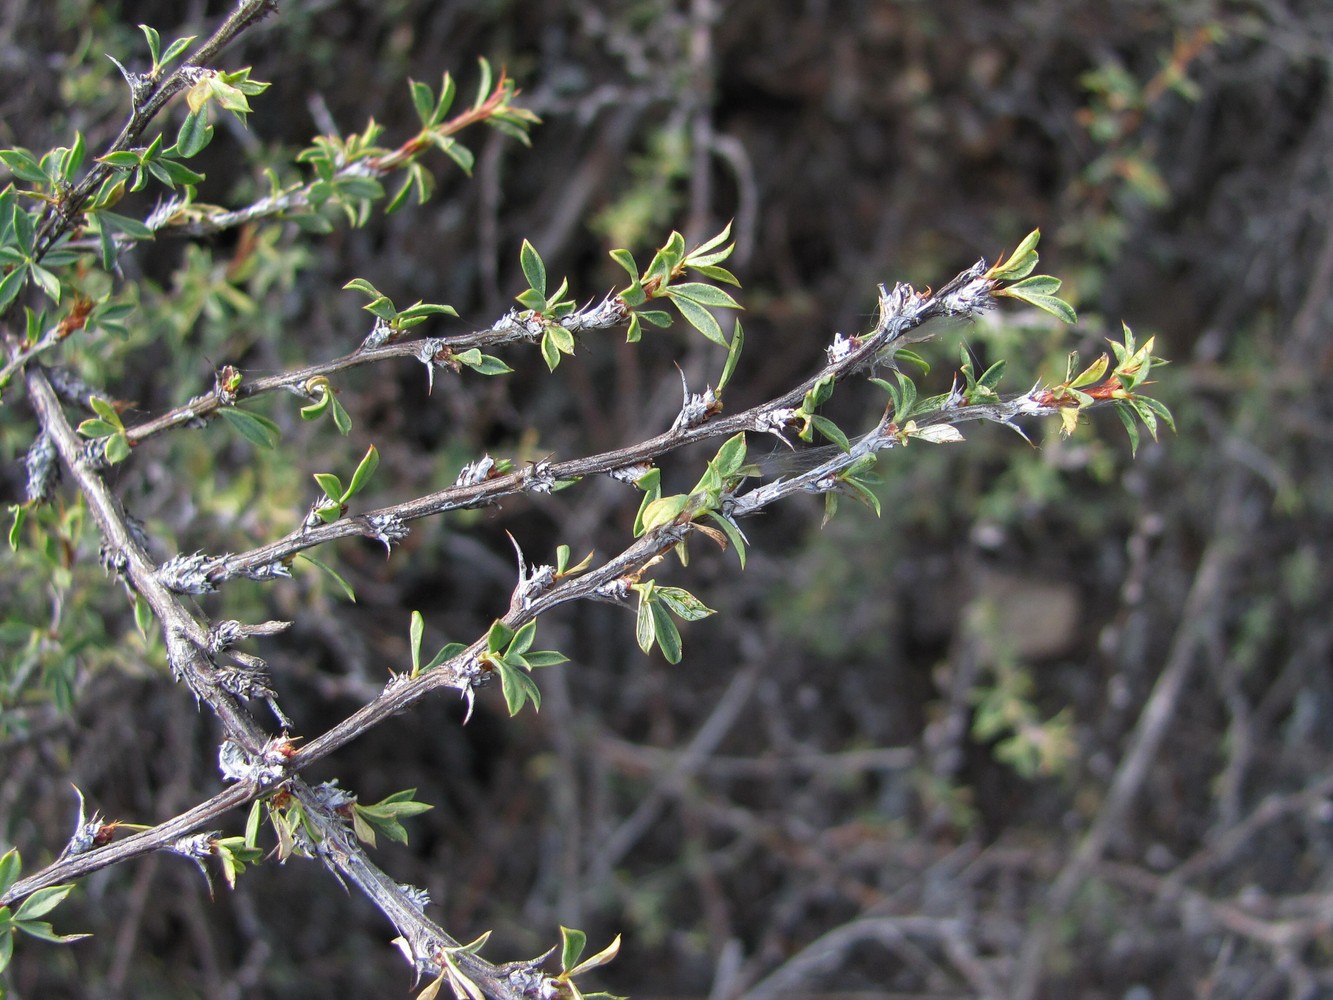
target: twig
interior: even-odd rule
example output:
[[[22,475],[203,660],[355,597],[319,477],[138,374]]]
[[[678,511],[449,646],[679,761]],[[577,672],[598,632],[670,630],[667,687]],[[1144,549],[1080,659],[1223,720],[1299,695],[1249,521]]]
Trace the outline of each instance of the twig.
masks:
[[[1044,972],[1046,955],[1054,938],[1057,923],[1071,905],[1075,895],[1101,858],[1113,833],[1120,828],[1143,783],[1153,759],[1173,719],[1185,685],[1195,665],[1200,645],[1217,626],[1231,567],[1237,553],[1236,527],[1243,488],[1235,480],[1225,492],[1211,541],[1202,558],[1183,609],[1167,660],[1130,738],[1127,749],[1096,818],[1048,891],[1040,914],[1030,925],[1019,954],[1010,995],[1015,1000],[1034,1000]]]

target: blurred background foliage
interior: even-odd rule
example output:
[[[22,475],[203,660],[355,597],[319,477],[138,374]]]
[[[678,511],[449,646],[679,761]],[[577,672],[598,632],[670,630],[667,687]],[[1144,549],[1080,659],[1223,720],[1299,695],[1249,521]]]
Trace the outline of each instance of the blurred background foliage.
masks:
[[[1044,263],[1081,311],[1074,337],[1041,314],[1010,310],[939,334],[922,392],[946,390],[963,344],[983,364],[1006,357],[1011,391],[1060,374],[1071,347],[1091,356],[1124,319],[1171,360],[1156,391],[1175,411],[1180,432],[1131,456],[1119,424],[1107,413],[1065,440],[1054,424],[1030,427],[1037,449],[1001,428],[974,427],[965,446],[909,449],[881,461],[883,518],[849,504],[822,530],[818,504],[792,506],[752,523],[749,567],[705,551],[669,575],[723,613],[687,628],[682,665],[641,656],[622,608],[572,606],[542,620],[542,641],[574,661],[543,676],[543,713],[508,721],[496,695],[461,729],[462,706],[443,699],[396,720],[321,765],[369,802],[408,786],[436,807],[378,855],[394,877],[430,888],[442,924],[465,940],[490,927],[496,960],[541,952],[562,923],[627,941],[602,984],[635,996],[973,996],[1008,978],[1049,884],[1098,812],[1159,672],[1183,648],[1194,668],[1125,818],[1056,929],[1043,996],[1312,997],[1333,993],[1333,823],[1330,580],[1333,323],[1333,10],[1322,0],[1021,0],[707,0],[372,2],[288,2],[223,61],[274,84],[202,154],[202,200],[238,205],[264,191],[263,166],[294,179],[294,156],[319,131],[358,132],[372,115],[395,141],[416,131],[405,79],[475,81],[477,56],[508,68],[543,121],[528,150],[496,134],[480,139],[472,178],[438,158],[439,193],[428,205],[315,238],[288,227],[244,229],[196,246],[164,240],[122,259],[140,303],[124,337],[81,344],[62,361],[145,417],[187,401],[227,362],[255,375],[348,352],[370,329],[360,298],[335,289],[362,276],[399,302],[449,302],[461,313],[452,330],[490,325],[523,287],[517,248],[525,236],[584,301],[617,282],[606,249],[656,247],[673,227],[698,240],[734,218],[748,345],[726,403],[737,410],[785,389],[839,332],[868,328],[879,282],[941,283],[982,254],[993,260],[1040,224]],[[290,530],[312,500],[311,471],[349,472],[372,441],[383,458],[366,506],[436,490],[483,450],[522,459],[608,448],[667,427],[680,398],[674,361],[699,385],[721,370],[715,348],[671,332],[634,346],[590,336],[552,377],[534,351],[506,356],[518,375],[426,383],[416,364],[353,369],[335,383],[356,424],[349,440],[277,397],[255,404],[284,430],[281,452],[256,451],[221,424],[156,438],[110,474],[162,557],[243,549]],[[56,543],[5,557],[0,582],[0,836],[38,864],[60,848],[76,814],[70,781],[111,819],[161,821],[216,789],[215,732],[134,627],[128,602],[97,566],[97,535],[66,488],[43,515]],[[311,865],[264,866],[212,901],[194,866],[167,857],[98,873],[61,910],[61,929],[96,933],[72,948],[27,944],[14,960],[16,996],[146,997],[397,996],[411,985],[380,916]],[[271,585],[236,582],[203,602],[210,617],[296,620],[267,650],[283,705],[307,736],[341,718],[406,662],[408,612],[420,608],[435,640],[471,640],[506,606],[514,570],[507,530],[541,560],[559,543],[607,553],[626,539],[638,499],[610,481],[418,524],[389,562],[373,542],[321,552],[357,589],[355,606],[317,571]],[[0,145],[48,149],[83,129],[93,150],[114,138],[126,109],[124,81],[104,55],[143,60],[142,21],[169,37],[206,31],[226,4],[11,0],[0,14]],[[0,493],[17,500],[34,425],[11,390],[0,425]],[[842,391],[832,413],[846,428],[870,426],[883,398]],[[942,921],[893,934],[869,930],[896,916]],[[702,458],[691,453],[663,477],[692,483]]]

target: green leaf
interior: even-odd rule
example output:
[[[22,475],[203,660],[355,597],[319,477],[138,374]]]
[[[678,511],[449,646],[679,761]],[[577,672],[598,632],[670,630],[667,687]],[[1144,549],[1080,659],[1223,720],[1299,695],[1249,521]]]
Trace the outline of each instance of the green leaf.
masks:
[[[189,113],[178,131],[174,149],[178,155],[185,158],[191,158],[203,150],[213,138],[214,127],[207,123],[207,113],[204,107],[198,111]]]
[[[0,896],[4,895],[18,879],[21,872],[21,856],[17,848],[12,848],[0,857]]]
[[[13,270],[0,281],[0,311],[4,310],[17,296],[28,279],[28,268],[24,265],[20,265]]]
[[[108,437],[105,449],[105,455],[108,462],[113,465],[121,463],[130,456],[131,450],[127,437],[122,431]]]
[[[38,162],[28,150],[20,148],[0,150],[0,159],[9,169],[13,175],[19,179],[30,183],[46,184],[51,180],[41,168]]]
[[[711,463],[723,477],[729,477],[737,474],[745,463],[747,452],[746,433],[742,431],[728,439],[719,449]]]
[[[916,366],[921,369],[923,375],[928,375],[932,367],[925,359],[915,352],[904,348],[898,348],[893,353],[893,360],[895,364],[899,362],[907,362]]]
[[[400,311],[397,318],[401,321],[414,321],[419,322],[433,315],[442,315],[457,316],[458,314],[455,308],[447,304],[427,303],[420,301]]]
[[[1140,442],[1140,438],[1135,411],[1127,402],[1122,400],[1114,404],[1115,411],[1125,428],[1131,444],[1131,455],[1135,456]]]
[[[456,359],[478,373],[487,376],[495,376],[509,373],[514,370],[502,360],[494,356],[483,354],[475,348],[456,356]],[[475,361],[464,355],[476,355]]]
[[[536,669],[546,667],[555,666],[569,661],[568,657],[558,651],[552,650],[536,650],[524,654],[524,658],[530,668]]]
[[[613,960],[618,953],[621,943],[621,937],[618,933],[611,943],[604,949],[571,969],[567,970],[570,979],[607,964]]]
[[[501,676],[503,694],[511,717],[518,714],[527,700],[531,700],[535,710],[540,710],[540,692],[535,682],[526,672],[499,659],[495,664]]]
[[[138,26],[147,39],[153,66],[159,65],[160,41],[160,37],[158,32],[153,28],[145,24],[139,24]]]
[[[473,109],[479,109],[492,92],[492,69],[488,60],[480,57],[478,61],[481,75],[478,85],[478,90]]]
[[[496,619],[487,634],[487,650],[492,653],[498,653],[506,647],[513,637],[514,633],[503,621]]]
[[[816,415],[811,418],[814,426],[823,436],[833,442],[844,452],[850,452],[850,442],[845,433],[831,420],[822,416]]]
[[[451,642],[440,648],[427,664],[422,668],[422,672],[432,670],[462,652],[467,648],[463,643]]]
[[[42,917],[51,911],[63,901],[75,887],[71,884],[42,888],[27,897],[14,913],[15,921],[33,920]]]
[[[673,285],[666,293],[686,320],[709,340],[723,347],[729,347],[718,320],[705,307],[689,297],[675,295],[676,290]]]
[[[638,284],[639,270],[636,261],[629,250],[621,248],[611,250],[608,255],[627,272],[632,283]]]
[[[329,405],[335,426],[343,436],[347,436],[350,432],[352,425],[350,416],[334,395],[330,394],[328,398],[330,401]]]
[[[549,326],[542,338],[540,348],[542,356],[550,371],[554,371],[560,361],[560,352],[551,334]]]
[[[541,257],[529,241],[525,239],[522,244],[520,259],[523,272],[529,286],[544,298],[546,293],[547,285],[547,278],[545,266]]]
[[[727,358],[717,388],[719,395],[732,378],[744,344],[744,335],[740,320],[735,320],[732,338],[729,345]]]
[[[104,226],[108,226],[115,231],[123,232],[136,240],[142,240],[153,239],[154,231],[140,220],[106,210],[99,210],[95,216]]]
[[[643,653],[648,654],[653,646],[654,637],[653,620],[651,610],[651,600],[645,599],[641,591],[636,614],[636,641]]]
[[[650,607],[654,636],[658,645],[667,661],[673,664],[679,663],[682,657],[683,648],[679,631],[666,607],[657,601],[652,601]]]
[[[996,281],[1011,281],[1027,277],[1035,267],[1039,258],[1035,250],[1040,238],[1040,230],[1036,229],[1029,233],[1005,262],[992,268],[986,277]]]
[[[435,97],[429,85],[409,79],[409,85],[414,108],[423,126],[429,127],[432,123],[432,115],[435,103]]]
[[[456,85],[450,74],[446,72],[443,76],[441,90],[439,98],[431,117],[430,124],[435,125],[444,121],[451,107],[456,95]]]
[[[678,587],[656,587],[655,593],[661,602],[675,615],[685,621],[697,621],[712,615],[716,612],[705,605],[690,592]]]
[[[657,499],[648,504],[642,515],[642,525],[644,533],[659,527],[673,523],[685,509],[689,500],[688,496],[683,493]]]
[[[314,473],[313,477],[328,499],[336,503],[341,503],[343,498],[343,490],[340,478],[336,475],[329,473]]]
[[[150,630],[154,620],[154,615],[148,601],[140,594],[136,594],[134,605],[134,619],[139,632],[145,638],[149,638]]]
[[[375,446],[371,445],[362,459],[354,473],[345,495],[340,498],[345,501],[349,499],[362,489],[366,483],[373,475],[379,464],[379,455]]]
[[[14,925],[16,929],[30,936],[53,943],[64,944],[88,938],[91,934],[57,934],[49,923],[42,921],[20,921],[16,919]]]
[[[418,610],[413,610],[411,614],[409,635],[410,641],[410,653],[412,665],[412,675],[416,676],[419,671],[421,643],[424,633],[424,619]]]
[[[668,312],[660,310],[638,310],[635,315],[643,321],[659,328],[669,328],[672,324],[672,319]]]
[[[461,168],[466,175],[471,175],[475,160],[474,155],[467,147],[451,139],[446,139],[441,143],[437,143],[443,152]]]
[[[39,264],[34,263],[29,265],[29,272],[32,279],[52,301],[58,304],[61,298],[61,287],[58,277],[49,270]]]
[[[9,509],[12,516],[11,525],[8,534],[9,547],[11,551],[17,551],[19,541],[21,537],[22,528],[27,516],[27,507],[20,504],[10,504]],[[5,891],[4,885],[0,885],[0,895]]]
[[[691,261],[690,267],[699,274],[708,278],[738,287],[740,283],[733,273],[717,265],[703,265]]]
[[[575,353],[575,341],[572,333],[564,327],[557,324],[552,324],[547,327],[545,335],[550,337],[557,350],[562,354],[571,355]]]
[[[560,930],[562,942],[561,951],[561,968],[565,973],[574,968],[586,945],[587,936],[583,931],[567,928],[561,925]]]
[[[1074,324],[1077,319],[1075,310],[1066,302],[1055,295],[1062,283],[1058,279],[1042,275],[1025,279],[994,293],[1022,300],[1057,317],[1067,324]]]
[[[368,280],[361,278],[354,278],[342,286],[343,290],[353,290],[360,291],[369,296],[373,300],[387,297],[372,284]]]
[[[704,306],[719,308],[742,309],[741,305],[726,291],[715,286],[697,282],[685,282],[672,285],[669,293],[673,298],[684,297],[692,300]]]
[[[506,656],[517,654],[522,655],[529,650],[535,637],[536,627],[536,621],[534,620],[526,623],[518,629],[506,650]]]
[[[721,513],[717,511],[708,511],[707,516],[717,523],[728,539],[738,558],[741,570],[745,569],[747,554],[747,542],[737,525]]]
[[[160,58],[154,60],[157,65],[164,66],[172,62],[192,43],[196,36],[191,35],[174,40]]]
[[[232,406],[222,408],[218,411],[224,422],[228,424],[249,442],[258,447],[268,449],[275,448],[281,437],[280,428],[274,421],[251,411]]]
[[[356,602],[355,592],[348,582],[328,564],[316,558],[305,553],[300,553],[297,558],[311,563],[321,570],[336,582],[350,601]]]

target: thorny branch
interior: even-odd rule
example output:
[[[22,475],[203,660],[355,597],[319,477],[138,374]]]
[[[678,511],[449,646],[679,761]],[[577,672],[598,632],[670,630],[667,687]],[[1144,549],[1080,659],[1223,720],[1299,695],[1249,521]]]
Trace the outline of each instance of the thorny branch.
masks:
[[[284,787],[296,794],[311,815],[319,815],[325,838],[315,849],[323,861],[367,893],[403,934],[419,971],[430,971],[434,953],[457,945],[425,917],[411,892],[375,868],[338,819],[322,812],[299,773],[440,688],[454,688],[469,696],[491,678],[479,665],[484,636],[435,669],[415,677],[396,675],[379,696],[339,723],[296,749],[285,737],[267,737],[221,682],[207,655],[210,631],[187,611],[132,536],[124,516],[66,419],[42,370],[28,370],[28,386],[43,425],[94,511],[115,565],[161,619],[173,661],[191,689],[219,715],[227,735],[248,756],[244,782],[171,822],[97,851],[59,861],[15,886],[10,899],[170,844],[186,830],[204,827],[223,811]],[[484,504],[558,480],[579,478],[652,461],[689,443],[743,431],[781,433],[793,408],[820,379],[842,380],[891,359],[894,347],[936,317],[972,315],[993,303],[983,260],[931,295],[901,284],[880,293],[880,314],[873,330],[789,392],[740,413],[698,422],[679,420],[669,431],[640,443],[597,455],[532,468],[432,494],[343,521],[311,528],[246,553],[199,561],[206,590],[236,575],[257,572],[314,545],[348,535],[373,533],[372,527]],[[620,601],[629,593],[627,583],[695,532],[694,524],[684,521],[656,528],[592,571],[563,579],[543,592],[517,592],[502,622],[513,631],[559,605],[583,599]],[[728,516],[740,519],[794,494],[835,489],[837,474],[866,454],[901,444],[887,418],[849,449],[814,449],[823,460],[800,474],[774,480],[728,498]],[[1035,391],[988,404],[967,404],[957,397],[921,422],[925,425],[985,420],[1007,423],[1022,415],[1055,413],[1059,409]],[[400,356],[419,357],[421,342],[438,352],[438,340],[388,345],[348,356],[322,369],[306,369],[252,384],[252,393],[301,381],[313,371]],[[469,955],[469,970],[490,996],[513,996],[509,972]],[[508,316],[489,331],[443,341],[451,346],[498,343],[518,339],[507,326]],[[133,429],[141,437],[182,421],[179,410],[171,419]]]

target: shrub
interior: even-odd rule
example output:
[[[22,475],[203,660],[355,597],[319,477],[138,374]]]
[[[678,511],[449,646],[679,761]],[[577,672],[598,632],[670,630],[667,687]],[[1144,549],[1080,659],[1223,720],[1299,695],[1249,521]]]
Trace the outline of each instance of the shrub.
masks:
[[[467,723],[480,691],[498,687],[509,715],[542,707],[542,675],[568,657],[537,645],[538,619],[565,603],[587,601],[632,607],[636,645],[675,664],[684,656],[681,626],[714,614],[701,596],[664,580],[666,564],[712,543],[747,564],[746,518],[800,494],[822,497],[826,522],[846,497],[881,512],[874,471],[884,453],[963,444],[962,424],[1054,419],[1067,435],[1091,408],[1114,407],[1134,445],[1172,415],[1144,391],[1154,364],[1152,337],[1140,343],[1127,326],[1105,354],[1084,367],[1072,353],[1063,379],[1019,392],[1004,391],[1005,360],[980,365],[965,347],[949,389],[926,396],[917,384],[931,364],[916,350],[944,324],[1017,302],[1073,323],[1057,278],[1035,273],[1039,234],[1033,230],[996,264],[981,260],[933,290],[880,285],[875,320],[863,334],[830,336],[825,359],[811,370],[790,370],[785,391],[730,412],[745,344],[729,223],[694,243],[674,231],[652,255],[610,251],[624,278],[602,297],[555,280],[532,241],[513,248],[526,284],[509,310],[482,329],[460,331],[455,309],[442,303],[397,304],[372,275],[342,283],[372,317],[353,351],[253,377],[241,356],[290,349],[295,319],[272,307],[286,290],[312,279],[305,244],[430,201],[441,156],[466,173],[476,162],[468,144],[483,126],[522,143],[538,121],[507,74],[481,61],[474,99],[461,105],[455,78],[407,85],[417,131],[394,141],[374,122],[352,136],[322,135],[234,208],[201,200],[202,162],[228,116],[242,127],[262,110],[268,85],[224,64],[226,46],[278,6],[271,0],[243,0],[210,37],[166,41],[145,25],[146,54],[120,65],[132,113],[101,153],[77,131],[65,147],[0,150],[11,179],[0,193],[0,297],[7,354],[0,377],[6,441],[26,437],[26,499],[11,506],[4,735],[23,739],[74,707],[97,670],[149,673],[160,662],[220,724],[222,791],[152,826],[106,819],[82,800],[74,833],[54,861],[23,877],[17,850],[0,860],[0,962],[7,963],[16,933],[68,943],[45,919],[84,876],[160,850],[184,856],[229,886],[266,857],[316,859],[385,914],[427,997],[448,986],[457,997],[580,996],[577,978],[615,958],[620,938],[584,959],[585,934],[564,927],[551,953],[499,966],[481,955],[487,934],[464,945],[432,920],[427,891],[395,881],[370,857],[380,838],[407,842],[406,820],[432,807],[408,787],[369,805],[334,780],[308,779],[310,769],[444,689],[460,693]],[[320,728],[283,706],[283,664],[248,651],[294,626],[269,619],[243,580],[291,590],[285,608],[328,599],[311,577],[297,588],[293,572],[325,574],[335,593],[354,601],[355,589],[327,553],[337,539],[370,539],[398,566],[415,522],[482,509],[508,499],[556,494],[572,510],[600,477],[619,482],[634,518],[618,553],[580,557],[563,541],[542,559],[512,535],[517,581],[490,625],[464,642],[426,642],[439,628],[417,610],[403,616],[407,653],[383,686],[337,722]],[[571,458],[514,448],[509,456],[473,455],[450,482],[368,507],[365,497],[403,487],[382,481],[381,446],[346,444],[362,415],[338,393],[354,369],[419,363],[433,392],[473,380],[506,379],[537,360],[554,375],[582,344],[616,331],[631,345],[650,338],[700,337],[716,346],[716,376],[700,389],[682,374],[676,418],[656,434]],[[997,653],[995,691],[979,696],[982,737],[1004,736],[1003,754],[1029,773],[1058,759],[1063,722],[1035,716],[1022,675]],[[216,369],[211,388],[143,419],[120,386],[152,387],[154,398],[191,383],[199,356],[236,353]],[[828,414],[834,394],[872,393],[879,419],[850,433]],[[133,516],[149,481],[194,513],[178,524]],[[705,441],[713,454],[695,464],[692,487],[671,493],[665,462]],[[158,246],[180,254],[171,287],[156,285],[134,260]],[[236,617],[204,610],[196,597],[236,590]],[[220,268],[205,247],[227,237],[239,243],[231,264]],[[244,831],[227,836],[213,825],[248,807]],[[784,461],[751,453],[757,438],[778,442]],[[299,501],[298,471],[314,460],[313,485]]]

